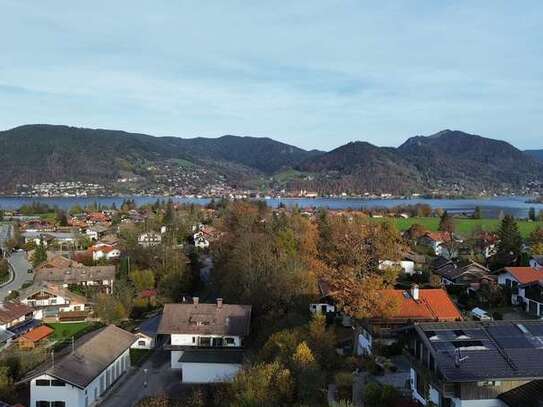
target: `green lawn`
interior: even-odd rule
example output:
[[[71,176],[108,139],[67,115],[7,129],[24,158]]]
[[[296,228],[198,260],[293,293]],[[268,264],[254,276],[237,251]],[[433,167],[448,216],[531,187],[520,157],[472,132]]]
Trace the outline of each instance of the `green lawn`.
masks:
[[[456,231],[460,236],[469,236],[474,229],[479,225],[484,230],[489,231],[493,231],[497,230],[501,222],[499,219],[455,219]],[[393,222],[400,231],[404,231],[410,228],[412,225],[417,223],[432,231],[437,231],[439,224],[439,218],[435,217],[429,218],[410,218],[406,219],[400,218],[372,218],[372,220],[379,221],[383,221],[388,219],[393,221]],[[538,226],[543,227],[543,222],[531,222],[520,220],[517,223],[522,236],[526,238]]]
[[[152,350],[144,349],[130,349],[130,353],[131,365],[134,366],[141,366],[145,360],[149,357],[152,352]]]
[[[71,339],[72,336],[78,337],[78,333],[86,330],[92,325],[87,322],[77,322],[75,323],[52,323],[46,324],[55,330],[51,338],[55,340],[60,340]]]
[[[47,212],[49,213],[44,213],[39,215],[40,218],[44,220],[55,221],[56,221],[57,216],[56,212]]]

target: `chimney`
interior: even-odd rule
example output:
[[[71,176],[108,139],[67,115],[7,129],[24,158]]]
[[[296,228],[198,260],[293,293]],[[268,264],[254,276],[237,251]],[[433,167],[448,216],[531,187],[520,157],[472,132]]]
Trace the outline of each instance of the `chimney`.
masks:
[[[193,297],[193,303],[194,305],[198,305],[199,303],[199,297]]]
[[[413,299],[418,301],[419,299],[419,286],[416,284],[414,284],[411,288],[411,292],[410,292]]]
[[[222,309],[223,305],[223,298],[217,298],[217,308]]]

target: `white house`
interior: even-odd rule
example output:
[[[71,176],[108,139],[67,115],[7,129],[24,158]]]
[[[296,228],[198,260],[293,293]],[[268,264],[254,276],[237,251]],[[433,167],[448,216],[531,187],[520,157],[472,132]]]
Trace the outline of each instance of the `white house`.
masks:
[[[19,295],[19,301],[23,304],[27,305],[41,311],[36,317],[37,319],[48,318],[58,318],[61,314],[67,316],[71,313],[81,313],[89,310],[89,300],[83,296],[72,292],[67,289],[55,284],[51,284],[44,282],[38,282],[22,290]]]
[[[115,279],[116,269],[114,265],[107,265],[103,266],[79,266],[51,268],[41,268],[35,271],[34,281],[59,285],[66,288],[70,285],[93,286],[100,290],[108,293],[112,292]]]
[[[141,246],[146,247],[150,247],[155,246],[161,243],[162,236],[158,233],[154,232],[145,232],[147,233],[143,233],[138,236],[138,244]]]
[[[119,249],[111,245],[103,243],[97,243],[96,245],[89,247],[88,252],[90,252],[94,261],[98,261],[103,259],[107,260],[111,260],[120,258],[121,254]]]
[[[88,407],[96,404],[112,386],[130,367],[129,349],[136,339],[134,335],[110,324],[96,334],[82,338],[74,350],[58,360],[50,361],[49,366],[45,371],[41,370],[30,378],[30,407]]]
[[[518,296],[519,292],[518,287],[520,285],[524,285],[541,280],[543,280],[543,268],[521,267],[506,267],[498,274],[498,284],[512,289],[512,296],[511,300],[513,304],[519,304],[523,301]]]
[[[182,381],[186,383],[212,383],[223,382],[231,380],[241,368],[243,356],[242,346],[244,338],[249,335],[252,306],[246,305],[237,305],[223,304],[222,299],[218,299],[216,304],[200,304],[198,298],[194,297],[192,303],[182,304],[166,304],[163,313],[157,334],[169,335],[170,341],[164,348],[171,352],[171,368],[180,370]]]
[[[85,232],[88,237],[93,241],[97,241],[103,236],[107,233],[110,228],[108,226],[100,225],[95,225],[95,226],[87,228],[86,232]]]
[[[418,244],[420,244],[431,248],[436,256],[442,256],[448,258],[454,257],[455,253],[451,253],[451,249],[454,245],[453,243],[461,243],[463,242],[451,233],[439,231],[440,232],[428,232],[424,235],[418,239]]]
[[[543,280],[541,280],[519,285],[517,289],[515,301],[516,304],[521,304],[524,308],[526,312],[537,317],[543,318]]]
[[[132,346],[133,349],[152,349],[156,346],[157,340],[157,335],[158,327],[160,323],[162,315],[158,314],[142,322],[137,328],[135,334],[137,336],[137,340]]]
[[[543,268],[543,256],[534,256],[530,259],[529,263],[531,267],[536,268]]]
[[[47,233],[31,232],[26,232],[22,233],[26,243],[33,241],[35,245],[45,244],[43,245],[47,246],[54,243],[60,245],[74,245],[77,239],[73,233],[69,232],[51,232]]]
[[[210,244],[208,240],[205,237],[203,232],[198,232],[193,235],[193,238],[195,247],[202,249],[208,248]]]
[[[409,260],[394,261],[388,260],[384,260],[379,262],[379,270],[385,270],[396,267],[400,269],[404,273],[410,275],[415,274],[415,264],[413,261]]]
[[[7,345],[14,339],[27,332],[39,324],[39,322],[35,318],[37,313],[34,309],[24,304],[13,302],[0,303],[0,347]]]

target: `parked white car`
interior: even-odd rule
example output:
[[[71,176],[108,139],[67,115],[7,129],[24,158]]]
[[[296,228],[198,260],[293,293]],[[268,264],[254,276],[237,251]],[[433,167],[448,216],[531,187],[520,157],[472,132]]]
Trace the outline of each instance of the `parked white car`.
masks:
[[[475,308],[470,311],[471,316],[475,319],[482,321],[489,321],[493,319],[486,311],[480,308]]]

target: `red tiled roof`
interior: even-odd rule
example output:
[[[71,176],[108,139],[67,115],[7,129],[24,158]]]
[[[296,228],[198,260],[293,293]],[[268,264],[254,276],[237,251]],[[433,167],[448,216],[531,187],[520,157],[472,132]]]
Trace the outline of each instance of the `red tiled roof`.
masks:
[[[505,271],[510,273],[517,279],[520,284],[526,284],[531,282],[538,281],[543,279],[543,271],[530,267],[505,267]]]
[[[42,325],[30,331],[23,335],[23,338],[30,341],[35,342],[37,342],[51,335],[54,331],[53,329],[45,325]]]
[[[100,251],[104,253],[109,253],[115,249],[113,246],[109,245],[94,245],[96,246],[91,246],[88,250],[91,252],[98,252]]]
[[[139,295],[140,298],[149,298],[156,297],[158,293],[156,289],[144,289]]]
[[[419,289],[419,299],[415,300],[411,295],[410,291],[391,289],[382,290],[384,295],[391,297],[396,297],[400,304],[399,309],[393,318],[414,320],[419,319],[428,320],[447,321],[462,320],[462,315],[445,290],[441,289]]]

